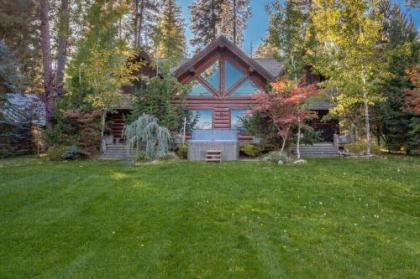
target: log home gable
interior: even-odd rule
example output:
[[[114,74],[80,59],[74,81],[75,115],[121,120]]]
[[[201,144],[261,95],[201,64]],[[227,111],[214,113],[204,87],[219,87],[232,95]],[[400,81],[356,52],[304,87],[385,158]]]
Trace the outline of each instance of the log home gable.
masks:
[[[264,67],[257,61],[249,57],[241,50],[227,39],[222,36],[217,39],[204,49],[196,54],[193,58],[185,62],[174,71],[174,74],[181,83],[188,84],[192,84],[192,88],[186,99],[186,108],[199,116],[199,121],[197,128],[205,129],[218,128],[240,128],[240,119],[243,115],[255,102],[255,95],[259,92],[264,91],[270,81],[274,80],[279,73],[280,65],[272,60],[266,61],[274,65],[275,71],[271,72]]]

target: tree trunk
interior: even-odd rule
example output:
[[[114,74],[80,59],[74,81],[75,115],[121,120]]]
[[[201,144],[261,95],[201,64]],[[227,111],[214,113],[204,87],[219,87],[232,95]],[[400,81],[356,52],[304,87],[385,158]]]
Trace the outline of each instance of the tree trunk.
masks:
[[[60,18],[60,22],[58,38],[57,63],[56,84],[57,96],[62,97],[64,94],[64,71],[67,59],[67,48],[69,32],[69,0],[61,0]]]
[[[301,131],[301,126],[300,117],[298,120],[298,132],[296,148],[297,159],[301,159],[300,148]]]
[[[49,13],[49,9],[50,9],[48,0],[40,0],[40,9],[41,31],[41,44],[43,60],[43,82],[44,92],[43,99],[45,103],[46,107],[46,111],[47,129],[50,130],[52,129],[53,108],[54,105],[53,92],[53,81],[52,66],[51,47],[50,36]]]
[[[138,31],[137,33],[139,17],[138,16],[139,0],[134,0],[134,9],[133,16],[134,20],[133,24],[134,30],[134,37],[133,46],[135,49],[138,45]]]
[[[236,0],[233,0],[233,41],[236,46],[237,44],[237,7]]]
[[[102,112],[101,119],[101,141],[104,136],[105,132],[106,120],[107,110],[105,110]]]
[[[364,114],[365,118],[366,136],[367,142],[366,153],[369,157],[371,154],[371,134],[370,121],[369,110],[369,106],[366,93],[364,90]]]
[[[145,6],[145,0],[139,0],[141,1],[140,6],[140,10],[138,16],[139,17],[138,20],[137,33],[138,39],[137,44],[137,48],[140,48],[142,44],[142,39],[141,35],[143,30],[144,12]]]
[[[366,151],[367,156],[371,156],[371,144],[372,142],[371,135],[370,118],[369,111],[368,94],[366,90],[366,80],[364,72],[362,70],[362,76],[361,76],[363,84],[363,89],[362,87],[363,92],[364,108],[365,125],[366,131],[366,138],[367,142]]]
[[[211,26],[213,34],[212,35],[212,40],[213,40],[217,37],[217,33],[218,33],[216,20],[215,9],[214,0],[211,0]]]
[[[280,152],[283,153],[287,142],[289,132],[288,131],[286,136],[282,137],[283,143],[282,141],[282,146]]]

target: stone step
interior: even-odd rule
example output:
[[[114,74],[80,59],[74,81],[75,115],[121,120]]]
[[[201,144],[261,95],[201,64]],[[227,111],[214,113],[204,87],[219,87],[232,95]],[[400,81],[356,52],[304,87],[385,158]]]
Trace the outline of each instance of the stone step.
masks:
[[[317,143],[319,144],[309,145],[300,145],[300,153],[303,158],[321,158],[338,157],[338,150],[334,144],[330,143]],[[292,146],[291,150],[295,155],[296,151],[296,146]]]
[[[208,162],[219,162],[219,164],[222,160],[222,152],[219,150],[207,150],[206,153],[205,161]]]
[[[126,151],[131,150],[127,147],[107,147],[106,150],[115,151]]]

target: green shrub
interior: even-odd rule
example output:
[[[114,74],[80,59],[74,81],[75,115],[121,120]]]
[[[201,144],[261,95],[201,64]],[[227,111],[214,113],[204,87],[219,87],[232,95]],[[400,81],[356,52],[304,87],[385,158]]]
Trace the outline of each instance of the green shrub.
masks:
[[[253,144],[243,144],[240,149],[241,153],[249,157],[256,157],[260,156],[263,150],[262,146],[261,145]]]
[[[283,153],[279,151],[272,151],[263,157],[263,161],[274,162],[272,163],[277,163],[280,161],[284,162],[282,163],[286,163],[290,162],[290,159],[286,153]]]
[[[48,147],[47,156],[50,161],[60,161],[64,159],[63,156],[67,148],[66,146],[61,145],[57,145],[55,146],[51,146],[49,149]]]
[[[183,159],[187,159],[188,153],[188,145],[186,144],[182,144],[178,146],[176,150],[176,154],[180,157],[179,158]]]
[[[179,160],[179,158],[177,154],[172,152],[171,152],[159,157],[158,159],[162,161],[174,161]]]
[[[85,156],[84,155],[79,147],[75,145],[70,145],[72,146],[67,147],[64,152],[63,155],[63,159],[66,160],[74,160],[81,159]]]
[[[345,145],[346,152],[347,151],[351,153],[361,154],[365,152],[366,150],[366,143],[360,142],[356,143],[352,143],[348,144]],[[379,155],[382,153],[381,150],[380,146],[376,145],[378,144],[373,143],[371,147],[371,153],[374,154]]]
[[[146,154],[145,152],[139,152],[136,157],[136,161],[139,162],[145,162],[149,161],[149,159]]]

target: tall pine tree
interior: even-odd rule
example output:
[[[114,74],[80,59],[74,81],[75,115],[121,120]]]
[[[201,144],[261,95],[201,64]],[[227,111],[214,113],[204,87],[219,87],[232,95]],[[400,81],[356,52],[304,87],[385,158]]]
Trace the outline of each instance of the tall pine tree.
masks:
[[[191,28],[193,32],[193,37],[191,41],[192,45],[200,48],[204,47],[217,37],[218,35],[223,35],[239,46],[243,39],[243,31],[246,27],[247,22],[251,13],[249,5],[249,0],[195,0],[190,7],[191,13]]]
[[[251,14],[251,10],[249,4],[249,0],[227,0],[222,2],[221,6],[220,27],[220,33],[224,35],[237,45],[241,44],[243,40],[243,32],[246,28],[247,22]]]
[[[152,45],[153,40],[153,36],[159,14],[161,1],[157,0],[134,0],[133,19],[133,27],[134,37],[133,44],[135,48],[148,47]]]
[[[411,66],[417,62],[420,52],[420,45],[417,39],[417,31],[414,22],[403,14],[398,5],[392,4],[388,1],[384,1],[380,6],[384,14],[383,35],[385,43],[385,50],[389,71],[392,73],[391,78],[386,80],[382,85],[382,92],[387,99],[374,107],[374,131],[379,141],[383,140],[388,150],[393,151],[399,151],[403,146],[407,150],[409,139],[410,126],[409,126],[412,115],[403,110],[403,89],[411,86],[406,74],[406,70]]]
[[[180,7],[176,5],[176,0],[164,0],[161,14],[159,20],[159,22],[155,30],[155,33],[153,37],[156,50],[156,54],[157,58],[177,58],[182,57],[185,53],[185,46],[184,23],[182,18],[181,11]]]
[[[0,0],[0,37],[4,42],[14,53],[17,60],[17,63],[21,65],[21,71],[27,82],[27,86],[22,90],[34,93],[42,93],[42,78],[40,69],[42,65],[41,51],[39,36],[39,1],[29,0],[9,1],[11,0]]]
[[[217,37],[220,19],[221,1],[219,0],[196,0],[190,5],[191,15],[191,29],[194,37],[190,40],[192,45],[198,48],[203,48]]]
[[[310,2],[305,0],[286,0],[283,4],[283,1],[275,0],[269,8],[270,17],[269,34],[267,44],[271,45],[272,48],[278,48],[278,58],[285,66],[285,71],[289,79],[297,80],[303,72],[305,65],[304,59],[307,46],[305,35],[309,24],[308,22],[309,18],[308,13],[310,6]]]

